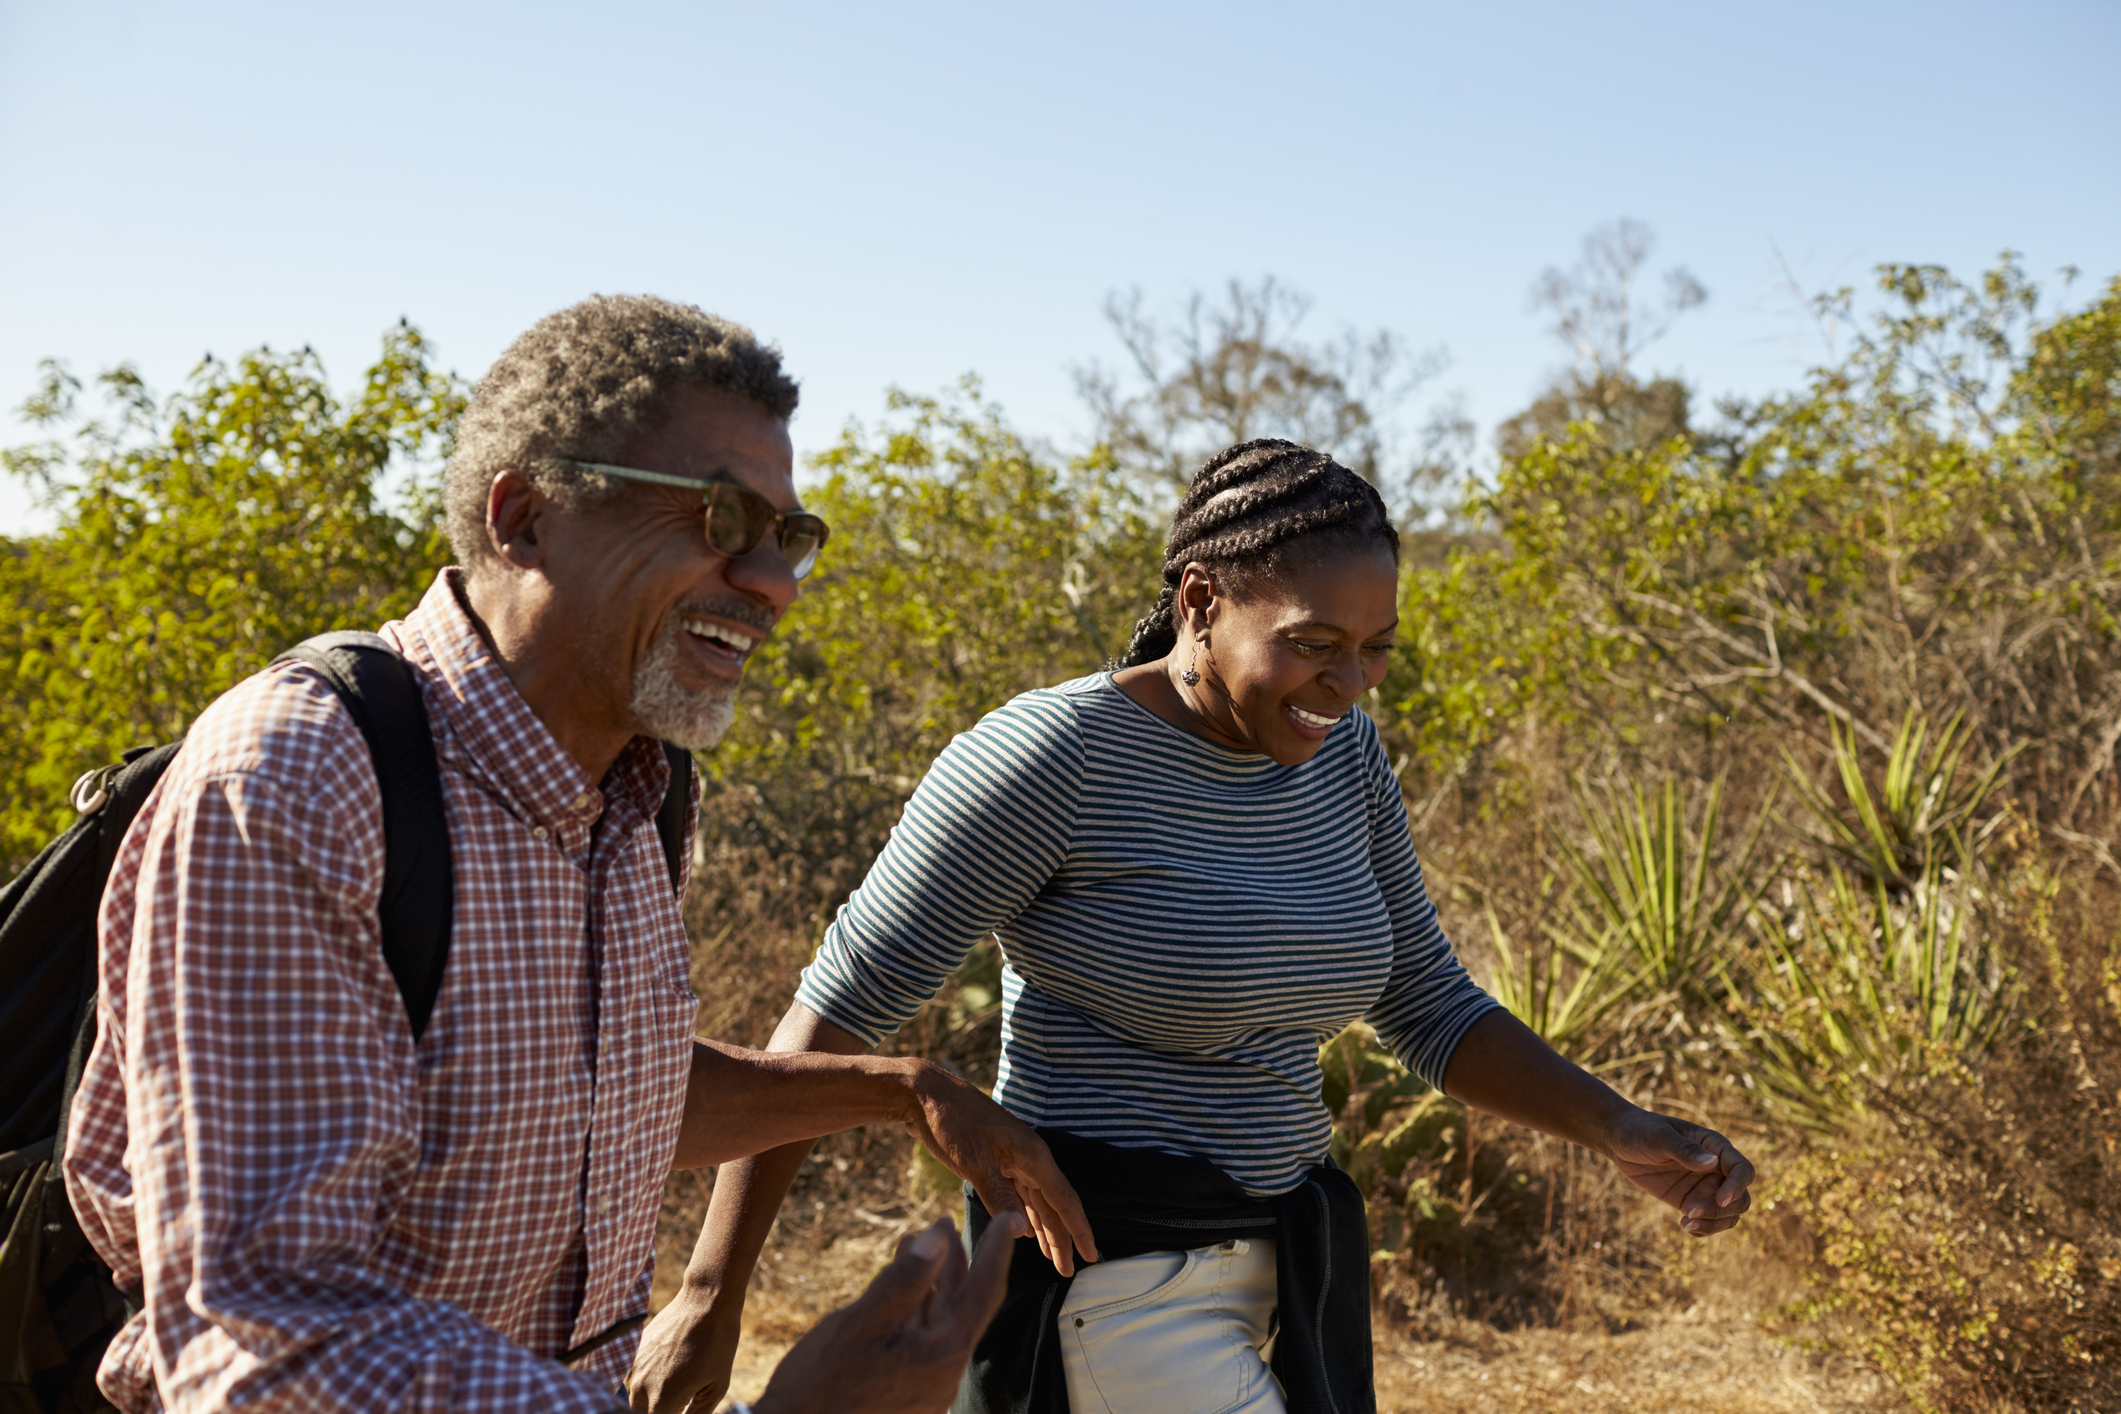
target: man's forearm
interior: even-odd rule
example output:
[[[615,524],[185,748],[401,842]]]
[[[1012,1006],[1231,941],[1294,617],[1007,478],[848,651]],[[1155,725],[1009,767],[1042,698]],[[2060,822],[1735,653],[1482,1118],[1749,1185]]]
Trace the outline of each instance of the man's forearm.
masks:
[[[1617,1122],[1636,1108],[1611,1088],[1559,1054],[1509,1012],[1498,1008],[1486,1014],[1469,1029],[1453,1053],[1444,1078],[1444,1091],[1456,1099],[1504,1119],[1604,1153]]]
[[[716,1041],[696,1039],[688,1087],[686,1113],[672,1167],[683,1169],[719,1164],[793,1144],[804,1144],[824,1135],[877,1122],[905,1122],[913,1118],[917,1105],[915,1086],[921,1062],[906,1058],[812,1052],[755,1051]]]

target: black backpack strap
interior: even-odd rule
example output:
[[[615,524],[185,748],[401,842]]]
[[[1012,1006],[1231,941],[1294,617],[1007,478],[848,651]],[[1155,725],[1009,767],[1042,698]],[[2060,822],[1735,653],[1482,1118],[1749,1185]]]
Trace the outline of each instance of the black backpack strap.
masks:
[[[415,1041],[423,1034],[439,993],[447,961],[453,912],[453,876],[447,820],[433,738],[417,677],[398,651],[374,633],[346,631],[318,635],[285,651],[276,661],[300,661],[321,673],[345,705],[368,744],[379,786],[386,854],[378,915],[384,956],[400,990]]]
[[[656,816],[656,824],[673,890],[682,894],[684,875],[684,857],[688,842],[685,838],[685,828],[693,794],[694,762],[691,751],[665,741],[663,746],[670,765],[670,776],[665,798]]]

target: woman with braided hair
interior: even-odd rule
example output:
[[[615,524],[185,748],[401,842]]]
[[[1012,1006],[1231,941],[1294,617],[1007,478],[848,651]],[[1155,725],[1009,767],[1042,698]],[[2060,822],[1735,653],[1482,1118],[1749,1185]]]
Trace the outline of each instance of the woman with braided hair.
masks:
[[[1000,1102],[1039,1131],[1082,1200],[1095,1237],[1079,1264],[1064,1231],[1020,1239],[1005,1301],[965,1374],[958,1411],[1371,1412],[1367,1229],[1360,1192],[1329,1161],[1330,1118],[1320,1100],[1319,1044],[1360,1018],[1424,1081],[1468,1103],[1606,1153],[1698,1236],[1729,1228],[1749,1205],[1750,1166],[1721,1135],[1637,1108],[1555,1053],[1475,986],[1451,952],[1423,886],[1398,785],[1358,699],[1380,682],[1396,625],[1398,539],[1376,490],[1326,455],[1283,440],[1233,446],[1204,465],[1174,515],[1159,597],[1113,670],[1019,696],[952,741],[922,781],[880,858],[830,928],[773,1043],[776,1049],[866,1049],[915,1014],[982,938],[998,936],[1005,961]],[[804,1151],[798,1146],[723,1168],[675,1322],[706,1386],[721,1388],[752,1263]],[[967,1239],[975,1242],[988,1217],[967,1185]]]

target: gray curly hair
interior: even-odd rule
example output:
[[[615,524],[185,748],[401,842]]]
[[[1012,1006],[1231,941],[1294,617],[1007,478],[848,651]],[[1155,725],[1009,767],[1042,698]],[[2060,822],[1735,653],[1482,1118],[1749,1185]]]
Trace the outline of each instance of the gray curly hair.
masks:
[[[633,439],[657,426],[674,388],[700,386],[735,392],[785,422],[798,405],[798,385],[783,371],[778,347],[760,342],[749,328],[690,306],[649,296],[594,296],[542,318],[512,344],[479,382],[457,429],[456,445],[443,481],[446,528],[459,563],[471,569],[492,558],[485,525],[488,490],[496,473],[512,467],[564,508],[585,507],[614,498],[626,484],[615,478],[577,472],[567,460],[616,462]]]

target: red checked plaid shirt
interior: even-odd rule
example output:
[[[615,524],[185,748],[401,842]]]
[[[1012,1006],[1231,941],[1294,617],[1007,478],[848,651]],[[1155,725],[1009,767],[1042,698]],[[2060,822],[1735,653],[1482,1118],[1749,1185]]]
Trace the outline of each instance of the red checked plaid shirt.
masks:
[[[363,737],[313,670],[278,665],[240,684],[204,713],[123,843],[100,914],[101,1028],[72,1111],[65,1162],[69,1195],[95,1248],[146,1304],[109,1347],[98,1380],[120,1409],[614,1411],[637,1340],[612,1340],[572,1371],[550,1358],[647,1309],[655,1217],[682,1115],[695,1013],[685,936],[653,821],[669,771],[658,743],[636,738],[599,788],[527,707],[473,625],[444,572],[409,618],[383,629],[420,674],[440,761],[453,853],[455,911],[444,987],[417,1047],[380,945],[376,908],[384,855],[379,798]]]

